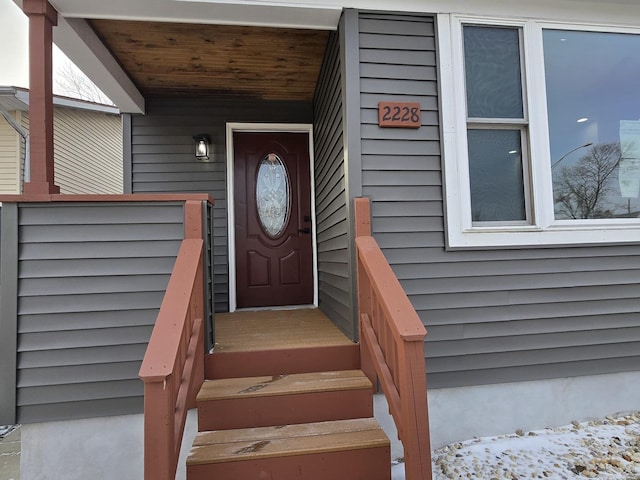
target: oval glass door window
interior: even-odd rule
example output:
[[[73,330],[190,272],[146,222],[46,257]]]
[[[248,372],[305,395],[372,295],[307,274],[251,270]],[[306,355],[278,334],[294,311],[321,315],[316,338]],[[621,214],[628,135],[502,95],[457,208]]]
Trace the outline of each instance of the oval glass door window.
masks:
[[[261,226],[269,238],[275,238],[282,234],[286,227],[290,211],[290,183],[284,163],[279,156],[274,153],[270,153],[259,163],[256,182],[256,194],[257,212]]]

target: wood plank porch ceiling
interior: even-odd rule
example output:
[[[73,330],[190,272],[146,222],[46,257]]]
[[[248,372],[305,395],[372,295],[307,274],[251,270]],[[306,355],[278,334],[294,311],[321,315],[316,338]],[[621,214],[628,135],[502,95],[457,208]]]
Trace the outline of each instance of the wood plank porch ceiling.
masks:
[[[311,101],[314,91],[328,37],[328,31],[219,25],[141,22],[97,19],[90,22],[95,31],[144,95],[165,97],[223,95],[246,95],[267,100],[288,100]]]

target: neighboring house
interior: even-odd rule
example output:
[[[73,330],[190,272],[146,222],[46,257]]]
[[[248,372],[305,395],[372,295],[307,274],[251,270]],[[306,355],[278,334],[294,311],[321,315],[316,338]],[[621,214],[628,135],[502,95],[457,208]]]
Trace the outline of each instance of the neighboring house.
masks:
[[[640,220],[629,215],[639,209],[640,79],[640,6],[635,0],[421,1],[326,0],[320,3],[217,1],[206,2],[140,1],[130,4],[92,0],[52,0],[59,14],[55,41],[124,112],[124,176],[125,194],[207,193],[217,201],[211,212],[214,302],[216,312],[273,305],[316,304],[351,338],[357,339],[353,198],[371,198],[373,232],[428,331],[425,348],[433,445],[477,436],[541,427],[640,408]],[[115,432],[132,424],[126,415],[141,413],[142,402],[137,370],[175,256],[184,221],[181,204],[169,201],[144,215],[129,203],[124,216],[111,204],[100,207],[95,223],[136,225],[135,232],[121,237],[112,229],[103,237],[88,225],[75,230],[91,259],[118,258],[108,265],[94,261],[51,291],[51,271],[40,274],[28,261],[52,263],[60,245],[46,239],[55,222],[72,223],[73,211],[67,204],[17,206],[29,213],[21,223],[42,246],[13,268],[29,272],[10,288],[16,303],[18,362],[4,367],[18,377],[2,421],[27,423],[25,447],[54,462],[42,452],[60,439],[56,428],[63,428],[67,438],[80,438],[88,429]],[[308,284],[291,298],[279,290],[258,300],[235,253],[245,250],[247,196],[258,195],[251,171],[259,172],[258,145],[268,145],[275,156],[264,161],[297,175],[290,183],[301,209],[290,214],[313,233],[295,261]],[[204,162],[193,157],[194,136],[208,135],[212,150]],[[278,152],[297,151],[297,164],[278,163]],[[91,277],[101,278],[95,288],[79,284]],[[46,207],[52,213],[49,225],[37,209]],[[116,264],[128,270],[121,279],[111,266]],[[10,319],[12,310],[5,306],[1,318]],[[104,240],[119,241],[117,251]],[[16,233],[15,252],[23,247]]]
[[[54,96],[54,130],[56,181],[64,194],[101,193],[122,193],[122,119],[116,107],[58,96]],[[22,137],[5,118],[0,117],[0,194],[21,194],[25,171],[25,142]],[[25,89],[13,87],[0,87],[0,104],[28,136],[29,130],[29,92]]]

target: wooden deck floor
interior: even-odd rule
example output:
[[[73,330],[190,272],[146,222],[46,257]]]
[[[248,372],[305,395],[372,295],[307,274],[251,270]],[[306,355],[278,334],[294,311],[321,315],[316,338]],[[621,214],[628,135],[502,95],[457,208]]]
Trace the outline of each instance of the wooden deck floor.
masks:
[[[352,345],[351,341],[318,309],[296,309],[290,310],[246,311],[230,313],[218,313],[215,317],[215,350],[219,352],[235,352],[276,349]]]

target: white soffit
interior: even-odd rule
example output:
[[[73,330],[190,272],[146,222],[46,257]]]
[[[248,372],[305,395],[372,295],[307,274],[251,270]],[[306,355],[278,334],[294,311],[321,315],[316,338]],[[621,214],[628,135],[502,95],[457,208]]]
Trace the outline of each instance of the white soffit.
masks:
[[[268,1],[175,0],[49,0],[59,14],[58,26],[54,30],[54,40],[57,46],[110,98],[123,113],[144,113],[144,98],[117,62],[95,34],[85,19],[105,19],[151,21],[163,21],[181,23],[203,23],[336,30],[343,7],[312,2],[304,3],[291,0]],[[21,8],[22,0],[14,0]]]

